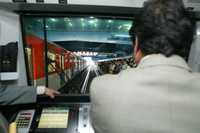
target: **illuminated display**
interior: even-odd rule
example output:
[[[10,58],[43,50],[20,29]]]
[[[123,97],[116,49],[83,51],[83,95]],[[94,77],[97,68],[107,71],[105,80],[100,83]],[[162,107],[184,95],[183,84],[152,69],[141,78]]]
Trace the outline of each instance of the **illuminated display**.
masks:
[[[44,108],[42,111],[42,112],[39,123],[38,128],[67,128],[68,124],[69,109],[64,108],[60,107],[50,107],[48,108]]]

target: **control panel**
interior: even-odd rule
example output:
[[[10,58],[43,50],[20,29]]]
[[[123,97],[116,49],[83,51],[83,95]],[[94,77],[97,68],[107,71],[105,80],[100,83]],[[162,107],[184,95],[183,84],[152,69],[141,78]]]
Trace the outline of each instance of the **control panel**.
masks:
[[[17,132],[20,133],[28,133],[30,129],[30,128],[33,118],[35,111],[36,110],[22,110],[24,111],[20,111],[17,116],[15,120],[15,121],[17,125]]]
[[[79,113],[78,128],[78,132],[81,133],[94,133],[94,131],[91,125],[90,116],[90,105],[88,104],[82,104],[84,105],[80,105],[79,108]]]
[[[35,105],[25,106],[19,107],[23,109],[23,110],[18,113],[16,117],[15,121],[17,125],[17,132],[20,133],[95,133],[91,124],[90,111],[91,107],[90,100],[88,95],[74,96],[75,95],[71,96],[59,96],[57,97],[53,100],[45,96],[43,98],[42,96],[37,99],[39,101],[35,107]]]
[[[59,103],[51,104],[47,103],[47,104],[40,104],[36,110],[33,121],[31,125],[31,127],[30,131],[34,133],[56,133],[54,132],[63,133],[94,133],[94,131],[91,124],[90,117],[90,103],[71,103],[57,104]],[[24,121],[23,124],[25,123]]]

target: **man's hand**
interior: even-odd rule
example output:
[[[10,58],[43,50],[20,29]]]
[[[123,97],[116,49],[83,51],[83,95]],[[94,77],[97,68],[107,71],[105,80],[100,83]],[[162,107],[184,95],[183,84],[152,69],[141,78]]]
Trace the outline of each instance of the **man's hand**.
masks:
[[[44,94],[48,96],[53,99],[55,96],[56,95],[60,94],[61,93],[57,91],[49,88],[46,88]]]

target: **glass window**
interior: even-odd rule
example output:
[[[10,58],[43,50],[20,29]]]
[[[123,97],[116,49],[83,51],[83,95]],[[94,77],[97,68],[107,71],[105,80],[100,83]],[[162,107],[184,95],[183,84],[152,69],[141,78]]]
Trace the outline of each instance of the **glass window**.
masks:
[[[128,19],[116,17],[106,17],[84,16],[49,17],[41,18],[43,17],[25,16],[23,19],[23,28],[25,32],[24,36],[25,40],[25,44],[29,73],[29,79],[34,85],[45,84],[47,78],[48,86],[64,93],[89,93],[89,87],[91,82],[94,77],[107,73],[116,74],[125,69],[133,66],[132,59],[132,55],[133,49],[129,34],[129,30],[133,22],[131,19]]]

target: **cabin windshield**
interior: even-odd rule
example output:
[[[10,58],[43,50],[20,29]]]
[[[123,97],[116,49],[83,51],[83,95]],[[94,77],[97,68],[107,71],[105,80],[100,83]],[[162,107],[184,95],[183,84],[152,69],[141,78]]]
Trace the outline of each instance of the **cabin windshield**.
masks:
[[[89,89],[90,81],[95,77],[106,73],[117,74],[122,69],[128,66],[127,60],[132,59],[133,46],[129,34],[129,30],[133,22],[130,18],[110,17],[81,16],[61,17],[45,17],[25,16],[23,19],[23,23],[25,46],[29,83],[36,85],[47,85],[52,88],[55,88],[66,93],[89,93]],[[57,83],[50,81],[55,81],[56,79]]]
[[[67,50],[72,51],[81,56],[91,56],[93,60],[98,60],[114,58],[129,56],[132,54],[132,44],[128,32],[131,26],[132,22],[131,20],[118,19],[114,18],[99,18],[91,16],[89,17],[65,17],[47,18],[46,20],[47,40],[54,43]],[[40,18],[29,18],[25,21],[29,24],[25,27],[28,32],[33,34],[41,38],[45,37],[44,36],[43,25],[43,20]]]

